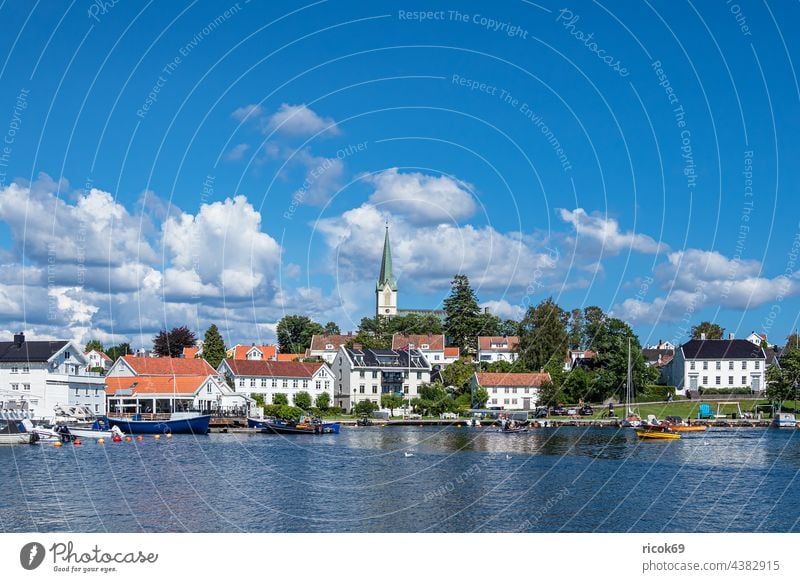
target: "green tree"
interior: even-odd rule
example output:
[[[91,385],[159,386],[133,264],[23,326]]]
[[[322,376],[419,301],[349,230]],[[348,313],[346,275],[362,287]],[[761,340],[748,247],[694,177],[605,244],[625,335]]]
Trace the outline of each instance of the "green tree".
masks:
[[[324,325],[324,333],[327,335],[340,335],[341,333],[339,326],[333,321],[330,321]]]
[[[583,316],[584,323],[583,328],[584,329],[581,346],[584,347],[591,344],[595,336],[601,331],[605,321],[606,315],[600,307],[596,306],[589,306],[584,309]]]
[[[540,386],[537,392],[537,406],[554,406],[561,403],[565,400],[560,386],[551,381],[545,381]]]
[[[585,321],[583,312],[579,309],[573,309],[570,313],[569,317],[568,336],[569,349],[578,349],[584,344]]]
[[[227,349],[218,328],[215,324],[211,324],[204,334],[203,349],[203,357],[212,367],[216,369],[225,357]]]
[[[442,382],[446,386],[454,386],[457,392],[462,393],[469,390],[469,385],[473,376],[475,371],[473,365],[462,359],[460,359],[444,367],[441,373]]]
[[[498,332],[498,335],[507,336],[518,336],[520,331],[520,322],[512,319],[505,319],[502,323]]]
[[[347,346],[352,348],[353,345],[357,343],[362,345],[364,349],[387,349],[391,347],[392,332],[390,326],[390,319],[380,315],[373,318],[362,317],[357,333],[351,341],[347,342]]]
[[[647,383],[648,375],[639,340],[628,325],[620,319],[605,317],[593,337],[588,347],[596,353],[594,364],[597,375],[593,384],[593,392],[586,398],[595,401],[601,401],[615,393],[623,397],[627,377],[628,355],[628,339],[630,339],[631,355],[632,388],[634,393],[641,391]]]
[[[322,392],[317,396],[315,404],[320,411],[325,412],[330,408],[330,396],[328,392]]]
[[[197,346],[197,338],[195,333],[185,326],[173,327],[170,331],[162,330],[153,338],[153,349],[154,353],[162,357],[171,357],[176,358],[182,356],[184,348]]]
[[[575,368],[566,375],[562,385],[562,393],[564,398],[571,403],[576,403],[582,399],[589,401],[593,400],[594,392],[594,383],[596,379],[596,375],[579,366]]]
[[[288,398],[286,394],[281,393],[274,394],[272,399],[274,405],[288,405]]]
[[[519,358],[524,366],[532,370],[539,370],[552,361],[563,362],[567,349],[568,337],[566,328],[568,317],[567,313],[554,302],[551,297],[536,305],[529,308],[520,325]]]
[[[322,334],[325,330],[319,323],[315,322],[306,316],[298,315],[286,315],[278,323],[276,330],[280,353],[302,353],[310,347],[312,336],[316,334]]]
[[[767,382],[766,393],[767,397],[772,401],[781,403],[785,400],[792,399],[796,399],[799,383],[800,385],[800,349],[793,348],[788,350],[781,359],[780,366],[771,365],[767,368],[766,375]]]
[[[112,361],[116,361],[120,357],[132,353],[132,351],[129,343],[123,343],[116,345],[109,348],[106,353]]]
[[[418,388],[419,398],[417,399],[417,408],[432,415],[438,415],[444,412],[454,412],[457,408],[454,400],[441,384],[435,383],[424,383]]]
[[[307,391],[300,391],[294,395],[293,402],[294,406],[298,407],[304,410],[310,409],[312,405],[312,399],[310,395]]]
[[[497,316],[490,313],[484,312],[479,314],[478,319],[478,327],[476,335],[483,336],[497,336],[502,335],[501,329],[503,326],[503,321]]]
[[[477,348],[477,337],[481,328],[481,312],[476,295],[472,288],[466,275],[456,275],[451,284],[451,293],[443,302],[445,315],[444,331],[454,345],[467,352],[474,352]]]
[[[471,398],[471,403],[472,407],[477,408],[483,408],[489,400],[489,394],[487,390],[482,386],[478,386],[472,391]]]
[[[89,351],[96,350],[99,352],[104,352],[103,344],[99,340],[93,339],[88,341],[84,349],[84,353],[91,352]]]
[[[381,396],[381,407],[390,409],[390,415],[394,417],[394,410],[403,406],[406,402],[400,394],[394,394],[386,393]]]
[[[426,314],[408,313],[410,314],[400,315],[391,318],[386,322],[389,334],[401,333],[422,335],[427,334],[439,335],[443,333],[443,328],[441,320],[436,315],[430,314]]]
[[[361,400],[354,406],[353,410],[355,414],[360,415],[370,415],[374,411],[378,409],[378,405],[369,400]]]
[[[691,330],[691,339],[701,339],[703,333],[706,339],[713,340],[722,339],[726,330],[717,324],[708,321],[704,321],[699,324],[692,327]]]

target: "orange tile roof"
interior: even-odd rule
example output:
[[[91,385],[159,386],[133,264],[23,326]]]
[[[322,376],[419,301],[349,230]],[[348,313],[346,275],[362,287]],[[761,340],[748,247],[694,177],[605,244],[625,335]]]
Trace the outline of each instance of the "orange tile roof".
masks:
[[[199,351],[199,348],[195,347],[185,347],[183,350],[183,354],[184,358],[188,359],[192,359],[195,358]]]
[[[164,376],[181,375],[179,376],[202,375],[204,376],[216,374],[216,372],[207,361],[201,358],[196,358],[188,359],[184,358],[148,357],[138,357],[130,355],[124,355],[123,359],[134,371],[137,376],[147,375]]]
[[[195,394],[209,376],[203,375],[194,375],[190,376],[147,376],[125,377],[106,377],[106,394],[114,396],[119,389],[131,389],[133,395],[152,394]]]
[[[479,336],[479,349],[485,351],[513,351],[517,346],[519,342],[519,338],[516,336]],[[506,347],[491,347],[492,343],[499,344],[506,344]]]
[[[508,386],[515,387],[539,387],[543,383],[551,380],[550,373],[543,373],[489,373],[485,372],[483,373],[476,373],[477,381],[481,386],[500,387],[504,387]]]
[[[444,349],[444,353],[445,357],[454,357],[458,358],[460,354],[460,350],[457,346],[455,347],[445,347]]]
[[[410,344],[414,344],[415,348],[420,349],[421,344],[429,344],[427,350],[436,351],[442,351],[444,348],[445,339],[443,334],[406,334],[395,333],[392,338],[392,349],[400,349],[404,348]]]
[[[274,359],[277,353],[277,347],[273,345],[261,345],[257,346],[249,345],[236,345],[233,350],[233,359],[242,360],[247,360],[247,353],[254,347],[258,348],[262,353],[262,359],[267,360]]]
[[[239,360],[227,359],[225,361],[236,376],[252,376],[285,377],[311,378],[323,365],[322,363],[310,363],[290,361]]]
[[[303,358],[305,354],[300,353],[290,354],[283,354],[279,353],[277,356],[277,362],[291,362],[296,361]]]

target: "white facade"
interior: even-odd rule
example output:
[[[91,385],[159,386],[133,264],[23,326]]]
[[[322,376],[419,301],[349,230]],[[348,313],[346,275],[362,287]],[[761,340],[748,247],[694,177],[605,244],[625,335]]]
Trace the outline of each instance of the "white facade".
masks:
[[[518,355],[515,349],[518,344],[518,338],[510,336],[506,337],[485,337],[483,336],[478,338],[478,345],[477,358],[479,362],[485,362],[489,363],[502,361],[511,362],[516,362]]]
[[[311,396],[312,403],[316,403],[317,398],[324,392],[328,394],[331,402],[333,402],[334,374],[326,364],[321,365],[312,375],[304,375],[300,372],[289,371],[282,373],[278,372],[273,374],[266,373],[236,374],[228,362],[224,360],[217,369],[221,377],[229,376],[234,384],[234,389],[237,393],[263,395],[265,404],[273,404],[275,395],[280,394],[286,395],[290,404],[294,404],[294,398],[297,393],[305,391]],[[275,370],[302,370],[297,366],[276,366]],[[310,364],[304,364],[305,369],[313,366]],[[295,362],[284,362],[280,364],[295,364]]]
[[[102,368],[106,373],[113,363],[109,358],[102,353],[96,350],[92,350],[83,354],[87,360],[87,371],[91,371],[95,368]]]
[[[674,385],[678,393],[685,394],[687,390],[697,391],[701,388],[723,389],[742,388],[749,388],[754,394],[766,389],[766,359],[763,355],[759,357],[703,358],[687,358],[682,346],[676,350],[673,360],[662,369],[662,381],[669,385]],[[728,341],[726,340],[706,340],[710,341]]]
[[[431,382],[431,365],[419,350],[410,349],[413,366],[403,366],[392,364],[398,359],[388,354],[382,363],[371,356],[366,358],[355,356],[358,351],[349,350],[342,345],[333,364],[333,370],[337,382],[334,395],[334,404],[350,411],[359,401],[368,400],[380,406],[381,394],[402,393],[403,397],[410,400],[418,396],[420,385]],[[392,350],[380,350],[381,353],[400,353]]]
[[[7,403],[13,402],[19,407],[24,401],[33,418],[51,418],[57,405],[84,405],[97,414],[105,414],[105,385],[102,376],[86,372],[87,361],[80,349],[69,341],[65,346],[51,356],[46,362],[6,361],[0,364],[0,401]]]

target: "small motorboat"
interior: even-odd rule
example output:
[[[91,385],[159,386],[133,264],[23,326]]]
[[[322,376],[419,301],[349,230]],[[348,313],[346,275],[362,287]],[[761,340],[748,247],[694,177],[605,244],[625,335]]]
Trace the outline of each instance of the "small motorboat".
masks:
[[[700,432],[706,431],[707,427],[704,425],[688,425],[679,424],[675,425],[671,425],[670,428],[673,432],[679,433]]]
[[[356,423],[358,427],[359,426],[364,427],[371,426],[374,424],[370,418],[365,415],[362,416],[362,417],[358,419]]]
[[[39,437],[34,433],[27,431],[25,426],[21,421],[3,418],[0,418],[0,445],[33,444],[39,442]]]
[[[645,439],[668,440],[676,440],[681,438],[681,435],[672,431],[669,428],[663,427],[661,428],[637,428],[635,431],[638,437]]]
[[[283,434],[339,434],[341,425],[337,422],[331,423],[325,423],[318,419],[306,417],[298,421],[277,419],[267,419],[263,421],[264,426],[260,429],[262,433]]]
[[[798,424],[796,418],[794,414],[790,413],[778,412],[780,413],[776,413],[770,425],[775,428],[796,428]]]

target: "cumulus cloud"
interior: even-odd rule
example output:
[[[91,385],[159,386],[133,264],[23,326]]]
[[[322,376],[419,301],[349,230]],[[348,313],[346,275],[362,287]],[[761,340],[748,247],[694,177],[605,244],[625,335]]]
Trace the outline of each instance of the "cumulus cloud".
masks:
[[[250,147],[247,143],[239,143],[226,153],[225,159],[229,161],[236,161],[241,159]]]
[[[482,302],[480,305],[481,308],[488,308],[490,313],[499,317],[502,319],[510,319],[519,320],[525,315],[525,308],[520,304],[511,304],[505,299],[493,300]]]
[[[645,253],[656,253],[668,250],[668,245],[656,241],[647,235],[621,231],[617,220],[596,214],[588,214],[582,207],[572,210],[558,209],[560,218],[573,226],[575,233],[573,242],[580,246],[582,242],[594,247],[600,242],[600,250],[604,256],[616,255],[621,252],[630,250]]]
[[[364,180],[376,187],[369,200],[372,204],[394,214],[403,216],[408,221],[415,224],[431,224],[445,222],[458,222],[470,217],[475,213],[476,205],[472,193],[472,186],[459,180],[446,176],[433,176],[415,172],[401,172],[395,167],[376,174],[364,176]]]
[[[271,133],[277,133],[295,137],[308,137],[324,131],[328,135],[338,135],[340,131],[333,118],[321,116],[304,104],[292,105],[284,102],[277,110],[270,114],[265,111],[263,107],[257,104],[251,104],[238,108],[231,114],[233,118],[243,123],[253,124],[266,134]]]

